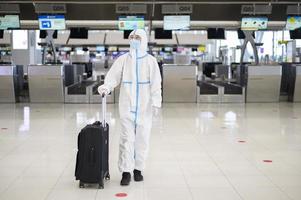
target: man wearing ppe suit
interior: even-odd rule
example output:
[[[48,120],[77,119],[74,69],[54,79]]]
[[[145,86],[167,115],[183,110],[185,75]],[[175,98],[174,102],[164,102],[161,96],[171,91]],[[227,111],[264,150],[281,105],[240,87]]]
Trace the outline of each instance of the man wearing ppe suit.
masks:
[[[121,129],[119,152],[119,169],[122,173],[121,185],[129,185],[131,178],[131,172],[133,172],[135,181],[143,181],[143,177],[141,173],[145,166],[145,162],[148,150],[150,133],[152,124],[152,111],[157,112],[161,105],[162,98],[161,95],[161,77],[157,61],[155,58],[147,53],[147,35],[145,31],[141,29],[138,29],[131,32],[129,36],[130,46],[130,51],[116,59],[116,60],[107,74],[103,85],[98,88],[98,93],[108,95],[114,88],[120,84],[119,111],[120,115]]]

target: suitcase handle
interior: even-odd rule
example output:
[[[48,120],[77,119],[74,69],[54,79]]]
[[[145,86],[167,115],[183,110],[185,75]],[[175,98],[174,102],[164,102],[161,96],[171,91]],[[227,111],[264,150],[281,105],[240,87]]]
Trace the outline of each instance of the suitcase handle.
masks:
[[[106,127],[106,95],[104,94],[102,94],[102,121],[103,127]]]

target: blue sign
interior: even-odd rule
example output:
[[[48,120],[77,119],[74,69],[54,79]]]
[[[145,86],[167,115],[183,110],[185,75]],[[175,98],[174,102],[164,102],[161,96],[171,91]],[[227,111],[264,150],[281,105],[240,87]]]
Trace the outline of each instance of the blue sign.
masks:
[[[65,25],[65,19],[64,15],[40,15],[39,18],[39,26],[40,30],[64,30],[66,28]]]
[[[41,21],[42,25],[42,28],[47,28],[47,29],[51,28],[51,21]]]

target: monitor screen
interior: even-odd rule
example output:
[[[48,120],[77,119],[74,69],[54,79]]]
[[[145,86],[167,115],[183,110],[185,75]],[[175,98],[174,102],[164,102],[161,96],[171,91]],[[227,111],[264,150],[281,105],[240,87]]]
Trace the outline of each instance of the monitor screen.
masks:
[[[156,28],[155,31],[155,39],[172,39],[172,31],[170,30],[165,30],[162,28]]]
[[[190,16],[188,15],[176,15],[174,16],[164,16],[164,30],[189,30],[190,24]]]
[[[132,31],[133,30],[124,30],[124,39],[128,39],[129,36]]]
[[[40,30],[39,35],[40,40],[41,39],[45,39],[47,36],[47,31],[45,30]]]
[[[294,30],[301,27],[301,16],[289,16],[287,17],[286,28],[288,30]]]
[[[298,28],[294,30],[290,30],[290,38],[293,39],[301,39],[301,28]]]
[[[207,31],[207,38],[210,39],[225,39],[225,30],[222,28],[208,28]]]
[[[70,31],[70,39],[88,39],[88,29],[86,28],[80,27],[82,28],[71,28]]]
[[[241,29],[244,30],[263,30],[267,29],[268,19],[267,17],[243,17],[241,23]]]
[[[144,17],[132,16],[120,16],[119,19],[118,24],[119,30],[131,30],[140,29],[144,29],[145,25]]]
[[[207,31],[207,38],[210,39],[215,39],[216,31],[216,29],[214,28],[208,28]]]
[[[66,28],[65,21],[65,16],[63,15],[39,15],[38,19],[39,23],[39,29],[42,30],[64,30]]]
[[[225,39],[225,32],[224,28],[217,28],[216,31],[216,38],[214,39]]]
[[[0,30],[12,29],[16,29],[20,28],[20,24],[19,17],[18,15],[6,15],[2,17],[0,17]]]

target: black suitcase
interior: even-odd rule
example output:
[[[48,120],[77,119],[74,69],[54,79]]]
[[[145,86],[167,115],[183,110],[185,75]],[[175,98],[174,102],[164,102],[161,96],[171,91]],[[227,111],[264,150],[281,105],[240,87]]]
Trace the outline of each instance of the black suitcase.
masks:
[[[109,168],[109,125],[105,121],[105,108],[106,104],[105,97],[103,97],[102,106],[103,104],[103,121],[101,122],[98,121],[92,124],[88,125],[81,130],[78,136],[78,149],[76,161],[75,175],[76,179],[80,181],[79,186],[80,188],[84,188],[86,184],[98,184],[99,188],[104,189],[104,179],[108,180],[110,179]]]

